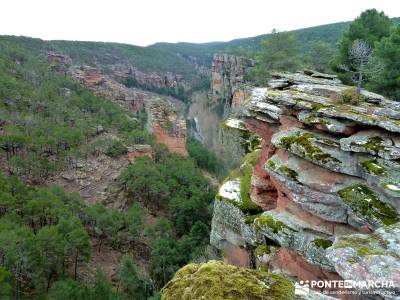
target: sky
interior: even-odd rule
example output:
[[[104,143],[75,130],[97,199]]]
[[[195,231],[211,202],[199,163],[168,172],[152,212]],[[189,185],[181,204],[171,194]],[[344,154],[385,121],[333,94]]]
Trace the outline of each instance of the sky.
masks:
[[[400,17],[400,0],[394,0],[260,0],[133,0],[0,0],[0,35],[20,35],[40,38],[48,40],[56,39],[90,41],[117,42],[144,46],[157,42],[197,42],[226,41],[238,38],[254,36],[270,32],[274,28],[283,31],[343,21],[354,20],[364,9],[375,8],[384,12],[391,17]]]

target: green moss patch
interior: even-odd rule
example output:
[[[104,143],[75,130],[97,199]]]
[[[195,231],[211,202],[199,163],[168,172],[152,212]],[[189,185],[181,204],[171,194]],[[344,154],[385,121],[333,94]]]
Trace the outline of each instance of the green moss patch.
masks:
[[[328,107],[330,107],[323,104],[317,103],[313,103],[311,107],[311,108],[313,111],[317,111],[324,108]]]
[[[255,150],[244,157],[242,166],[237,169],[232,171],[228,177],[224,182],[230,181],[239,178],[240,180],[240,201],[237,201],[223,198],[218,194],[216,198],[219,200],[226,201],[234,205],[240,209],[244,214],[249,215],[255,215],[261,213],[262,209],[253,202],[250,197],[251,189],[251,178],[253,171],[253,167],[257,162],[259,158],[260,150]]]
[[[282,166],[278,168],[278,172],[285,175],[290,178],[296,181],[298,181],[298,173],[292,169],[289,168],[285,166]]]
[[[257,256],[264,256],[262,255],[267,254],[271,253],[271,247],[265,244],[261,244],[263,245],[259,245],[255,250],[256,257]]]
[[[311,141],[312,138],[319,142],[325,144],[334,146],[335,142],[327,139],[321,139],[314,135],[310,133],[297,132],[290,136],[283,137],[280,139],[279,146],[287,150],[295,153],[304,158],[306,158],[323,163],[332,162],[340,162],[339,160],[332,156],[328,153],[324,152],[321,148],[315,145]],[[293,151],[293,145],[303,150],[301,152],[297,151]]]
[[[372,255],[384,255],[386,246],[385,242],[378,239],[373,235],[365,235],[357,234],[359,235],[342,236],[333,244],[333,248],[354,248],[358,256],[362,257]]]
[[[261,231],[263,228],[267,227],[272,229],[274,233],[277,233],[282,230],[286,228],[292,231],[296,231],[284,223],[278,220],[275,220],[272,216],[268,215],[260,215],[259,217],[255,218],[254,223],[256,230]]]
[[[294,299],[294,285],[290,280],[282,275],[269,273],[262,271],[240,268],[217,261],[211,261],[201,264],[190,264],[182,268],[177,272],[172,280],[164,286],[161,292],[161,300],[175,300],[179,299],[186,300],[233,300],[240,299],[257,300]]]
[[[375,175],[379,175],[381,176],[387,174],[387,170],[383,167],[378,164],[377,160],[367,160],[361,162],[362,167],[369,173]]]
[[[361,184],[355,184],[339,191],[338,193],[342,200],[352,208],[355,212],[364,216],[373,217],[379,220],[384,224],[387,225],[395,223],[398,221],[398,215],[396,211],[391,207],[387,204],[382,202],[374,193],[365,186]]]
[[[326,249],[332,246],[333,242],[331,240],[321,239],[317,239],[313,240],[313,242],[316,246],[321,248]]]
[[[385,149],[383,145],[383,140],[382,138],[378,136],[373,136],[375,137],[370,137],[366,142],[360,143],[352,142],[351,145],[354,146],[360,146],[370,150],[375,154],[378,154],[380,150],[381,151]]]

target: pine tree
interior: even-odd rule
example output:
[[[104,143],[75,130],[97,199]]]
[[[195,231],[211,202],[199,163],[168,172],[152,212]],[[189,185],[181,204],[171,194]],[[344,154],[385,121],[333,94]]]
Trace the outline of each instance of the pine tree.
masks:
[[[384,64],[384,68],[380,75],[369,85],[374,91],[381,93],[387,96],[396,101],[400,101],[400,25],[397,25],[390,36],[381,40],[380,42],[376,43],[375,54],[378,60]]]

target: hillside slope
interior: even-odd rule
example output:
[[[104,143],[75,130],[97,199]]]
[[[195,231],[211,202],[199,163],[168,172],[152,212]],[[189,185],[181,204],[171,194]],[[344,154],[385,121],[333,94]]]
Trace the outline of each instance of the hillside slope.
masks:
[[[156,43],[147,47],[152,49],[163,50],[180,55],[183,57],[194,60],[199,63],[206,64],[210,64],[214,53],[219,52],[249,56],[253,56],[263,39],[267,38],[271,34],[264,34],[258,36],[236,39],[227,42],[195,43],[186,43],[182,42],[178,43]],[[307,44],[311,42],[324,42],[334,47],[340,36],[347,28],[350,22],[338,22],[340,23],[335,23],[293,30],[293,32],[297,33],[301,48],[305,51],[307,48]],[[392,18],[396,22],[400,22],[400,18]]]

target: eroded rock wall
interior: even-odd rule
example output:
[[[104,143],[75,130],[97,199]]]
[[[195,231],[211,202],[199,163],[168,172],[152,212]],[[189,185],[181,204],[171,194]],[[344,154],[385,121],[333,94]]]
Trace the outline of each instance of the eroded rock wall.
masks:
[[[373,280],[392,280],[396,287],[388,290],[393,293],[400,293],[400,277],[398,273],[400,260],[399,223],[400,197],[400,165],[399,160],[400,140],[400,103],[391,101],[379,95],[362,90],[364,101],[355,105],[340,102],[341,93],[347,88],[335,76],[308,71],[302,73],[287,74],[283,73],[275,74],[266,88],[254,88],[251,96],[244,101],[244,109],[236,113],[237,119],[230,118],[223,126],[236,131],[243,141],[254,133],[262,139],[257,151],[257,159],[251,161],[251,180],[247,180],[244,172],[249,164],[248,157],[254,149],[246,149],[247,154],[239,173],[235,170],[221,187],[215,203],[215,211],[212,224],[211,243],[224,252],[226,262],[248,267],[263,265],[271,270],[280,271],[298,280],[336,280],[340,279]]]
[[[186,149],[186,139],[187,137],[186,122],[183,116],[175,108],[171,103],[160,98],[157,98],[152,100],[149,110],[149,129],[154,135],[158,143],[161,143],[166,145],[170,151],[185,157],[189,155]]]
[[[253,65],[253,61],[246,58],[225,54],[215,54],[213,58],[212,67],[212,97],[211,101],[214,106],[219,102],[228,101],[234,108],[240,105],[248,95],[249,91],[246,87],[245,82],[245,74]]]

